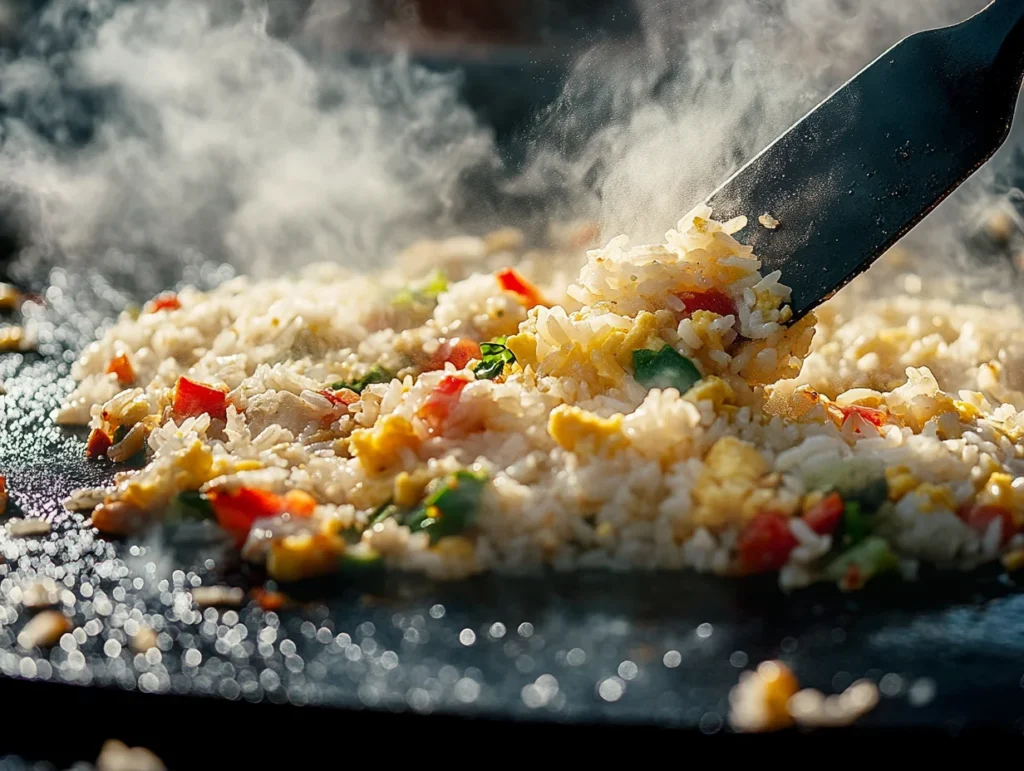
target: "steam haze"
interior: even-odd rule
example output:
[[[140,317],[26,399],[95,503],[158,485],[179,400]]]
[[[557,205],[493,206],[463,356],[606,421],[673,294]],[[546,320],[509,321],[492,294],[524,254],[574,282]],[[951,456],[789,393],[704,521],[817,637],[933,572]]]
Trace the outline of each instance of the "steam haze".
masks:
[[[320,2],[296,11],[296,4],[149,0],[116,6],[107,0],[61,0],[51,5],[23,54],[0,67],[0,103],[5,109],[0,167],[6,197],[20,200],[38,238],[71,255],[111,247],[126,250],[197,248],[261,275],[312,260],[339,260],[366,267],[419,235],[480,228],[483,217],[468,180],[482,175],[501,180],[506,194],[538,194],[551,202],[544,216],[595,216],[607,237],[626,231],[639,240],[655,239],[728,175],[843,81],[907,33],[964,19],[985,5],[984,0],[754,0],[679,2],[640,0],[643,40],[628,46],[598,43],[577,60],[561,98],[538,117],[523,168],[503,168],[491,133],[458,100],[455,80],[423,70],[400,56],[374,66],[356,66],[298,53],[364,22],[370,2]],[[266,32],[272,9],[286,9],[300,20],[298,39],[283,43]],[[102,119],[88,118],[90,99],[100,100]]]

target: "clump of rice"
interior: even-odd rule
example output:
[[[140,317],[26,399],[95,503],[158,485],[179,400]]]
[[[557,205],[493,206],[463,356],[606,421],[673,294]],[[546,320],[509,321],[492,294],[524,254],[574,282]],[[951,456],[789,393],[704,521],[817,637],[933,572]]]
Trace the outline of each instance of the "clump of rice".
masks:
[[[767,513],[783,522],[784,564],[770,564],[787,588],[829,578],[849,544],[813,529],[805,515],[832,489],[822,489],[822,474],[870,467],[884,489],[871,529],[907,577],[921,560],[963,568],[1016,553],[1024,538],[1002,528],[1024,524],[1024,344],[1024,316],[1016,309],[994,323],[985,309],[883,291],[866,304],[842,291],[814,315],[790,325],[789,290],[778,272],[762,275],[756,255],[734,237],[746,220],[717,223],[708,207],[697,207],[659,244],[632,246],[624,235],[581,257],[572,250],[529,252],[516,231],[413,245],[392,269],[372,277],[320,265],[296,277],[257,282],[238,278],[209,293],[182,290],[179,309],[123,316],[74,366],[79,384],[57,419],[106,431],[129,430],[107,453],[116,461],[133,455],[144,437],[150,462],[137,473],[119,475],[111,490],[77,492],[71,504],[78,508],[121,502],[149,522],[184,491],[303,490],[318,504],[310,517],[277,516],[255,522],[242,555],[261,562],[283,550],[299,553],[299,565],[321,566],[352,532],[392,567],[452,579],[480,571],[530,568],[693,569],[728,575],[749,571],[750,533]],[[487,477],[475,520],[464,531],[436,540],[393,519],[370,521],[388,503],[419,506],[446,476],[461,469]],[[634,351],[668,348],[691,361],[700,378],[691,388],[648,388],[636,377]],[[226,415],[181,418],[173,412],[174,386],[181,376],[228,391]],[[517,362],[492,380],[478,375],[476,360],[445,363],[442,355],[461,339],[484,343],[503,339]],[[355,381],[377,367],[388,373],[347,404],[331,397],[333,383]],[[534,307],[497,277],[508,266],[537,286],[544,302]],[[438,424],[426,407],[452,377],[466,381]],[[128,386],[106,371],[112,358],[127,354],[135,379]],[[445,273],[445,288],[429,297],[416,295],[438,268]],[[1006,514],[974,521],[964,514],[981,505]],[[714,298],[713,310],[687,308],[696,298]],[[848,570],[840,584],[857,584]]]

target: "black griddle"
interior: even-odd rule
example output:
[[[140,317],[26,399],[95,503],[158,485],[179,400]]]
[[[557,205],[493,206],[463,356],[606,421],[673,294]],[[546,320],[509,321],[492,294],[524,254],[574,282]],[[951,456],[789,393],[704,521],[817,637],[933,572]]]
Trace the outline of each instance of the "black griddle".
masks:
[[[66,743],[65,754],[116,735],[183,759],[184,748],[158,716],[204,715],[203,724],[247,719],[305,726],[339,720],[354,726],[402,726],[403,735],[431,735],[442,726],[472,727],[473,735],[506,729],[544,731],[559,726],[599,726],[603,736],[634,728],[662,738],[727,732],[728,693],[743,670],[776,656],[792,665],[802,684],[833,692],[864,676],[879,683],[885,695],[877,709],[847,732],[925,729],[945,733],[982,729],[1019,732],[1024,726],[1024,598],[1017,583],[994,569],[968,574],[926,576],[918,584],[879,580],[853,596],[822,586],[785,596],[770,578],[736,581],[692,574],[591,572],[510,577],[483,576],[457,583],[437,583],[412,575],[307,586],[299,608],[270,614],[251,604],[241,609],[195,611],[186,592],[191,583],[247,585],[252,579],[219,543],[176,540],[164,530],[136,541],[108,542],[83,529],[81,516],[63,511],[60,501],[74,488],[107,481],[114,468],[84,461],[84,432],[58,428],[50,415],[71,384],[69,362],[133,294],[143,300],[166,276],[154,275],[101,279],[97,274],[53,269],[44,283],[61,289],[48,291],[38,353],[0,355],[0,377],[6,384],[0,440],[0,469],[8,478],[14,511],[53,522],[50,537],[0,543],[0,692],[48,703],[95,705],[75,712],[73,735],[85,744]],[[14,645],[28,615],[12,597],[14,586],[38,571],[54,574],[73,597],[77,642],[23,655]],[[57,752],[34,717],[21,712],[0,739],[0,751]],[[124,630],[131,620],[148,622],[160,631],[160,655],[138,656],[130,650]],[[217,282],[229,269],[185,267],[188,280]]]

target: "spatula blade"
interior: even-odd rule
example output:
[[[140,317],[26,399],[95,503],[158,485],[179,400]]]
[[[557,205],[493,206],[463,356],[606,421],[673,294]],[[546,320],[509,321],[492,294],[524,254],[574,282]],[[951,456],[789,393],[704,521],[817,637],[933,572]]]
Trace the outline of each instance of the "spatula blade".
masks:
[[[918,33],[897,44],[842,87],[733,176],[706,200],[719,221],[746,214],[750,221],[741,237],[763,261],[763,272],[782,270],[782,282],[792,287],[794,319],[800,318],[869,266],[994,154],[1008,134],[1021,81],[1019,47],[1024,0],[997,0],[984,11],[956,26]],[[769,214],[780,223],[774,230],[757,222],[761,214]]]

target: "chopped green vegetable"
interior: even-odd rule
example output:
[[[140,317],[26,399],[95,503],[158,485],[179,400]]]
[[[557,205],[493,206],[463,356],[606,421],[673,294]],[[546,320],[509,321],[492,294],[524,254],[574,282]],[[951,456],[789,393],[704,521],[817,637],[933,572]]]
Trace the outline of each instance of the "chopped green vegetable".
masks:
[[[858,588],[875,575],[897,569],[899,565],[898,559],[885,539],[875,536],[869,536],[828,563],[824,570],[824,575],[831,580],[839,582],[843,588]]]
[[[403,511],[400,507],[389,501],[378,508],[370,518],[368,523],[368,527],[372,527],[376,524],[384,521],[390,518],[396,517]]]
[[[412,532],[428,531],[432,542],[436,542],[446,536],[458,535],[473,524],[487,480],[485,475],[464,471],[460,471],[448,476],[443,484],[425,500],[421,506],[411,513],[406,522]]]
[[[884,472],[884,465],[876,458],[858,456],[838,461],[833,460],[808,464],[809,468],[802,473],[807,489],[823,492],[838,492],[845,502],[855,501],[860,504],[864,513],[873,514],[888,498],[888,487]]]
[[[383,567],[383,559],[380,554],[365,543],[362,542],[347,548],[340,559],[340,565],[343,570],[360,571]]]
[[[391,373],[379,366],[375,365],[362,377],[353,381],[339,381],[331,384],[330,388],[335,391],[343,389],[347,389],[351,390],[357,394],[361,394],[366,387],[372,384],[389,383],[393,376]]]
[[[860,503],[856,501],[849,501],[845,503],[842,519],[843,543],[847,545],[853,545],[864,539],[868,532],[870,523],[864,514]]]
[[[203,495],[196,491],[185,491],[178,494],[170,503],[164,520],[168,522],[197,521],[214,518],[214,512],[211,502]]]
[[[426,305],[433,304],[441,293],[445,292],[448,287],[448,282],[444,272],[435,269],[423,282],[403,288],[394,294],[391,299],[392,306],[399,308],[420,304]]]
[[[647,349],[634,350],[632,355],[636,380],[642,385],[648,388],[676,388],[681,394],[686,392],[701,379],[701,374],[691,360],[683,356],[667,344],[658,352]]]
[[[491,342],[480,343],[482,359],[475,367],[474,371],[478,379],[494,379],[500,376],[504,371],[505,367],[515,363],[515,355],[504,345],[508,337],[502,336]]]

